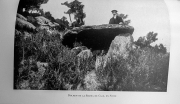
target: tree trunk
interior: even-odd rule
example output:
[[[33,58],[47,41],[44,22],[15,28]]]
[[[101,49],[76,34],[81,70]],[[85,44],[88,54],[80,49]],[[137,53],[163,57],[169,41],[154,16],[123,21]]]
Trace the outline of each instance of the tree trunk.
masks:
[[[72,23],[71,16],[69,13],[70,22]]]

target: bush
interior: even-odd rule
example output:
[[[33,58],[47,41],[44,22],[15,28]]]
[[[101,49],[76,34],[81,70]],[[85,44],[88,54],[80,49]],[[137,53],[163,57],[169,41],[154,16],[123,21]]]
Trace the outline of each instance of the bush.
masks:
[[[101,90],[122,91],[166,91],[167,85],[168,72],[169,62],[169,54],[156,53],[155,51],[149,48],[142,48],[144,49],[139,49],[131,51],[129,57],[126,59],[122,59],[124,58],[120,57],[116,60],[112,58],[110,62],[108,63],[104,69],[101,69],[96,71],[97,75],[98,78],[101,83],[101,87],[100,85]]]
[[[15,74],[15,88],[19,89],[23,89],[54,90],[75,90],[81,88],[79,87],[83,88],[84,78],[88,71],[94,70],[94,61],[92,58],[84,59],[80,59],[68,48],[62,45],[61,40],[59,34],[51,34],[46,31],[46,30],[42,30],[35,34],[32,34],[28,37],[25,38],[26,34],[16,34],[15,43],[15,55],[17,54],[19,55],[15,59],[16,64],[14,69],[16,73]],[[43,64],[40,68],[37,63],[43,63],[49,65],[47,66],[43,66]]]

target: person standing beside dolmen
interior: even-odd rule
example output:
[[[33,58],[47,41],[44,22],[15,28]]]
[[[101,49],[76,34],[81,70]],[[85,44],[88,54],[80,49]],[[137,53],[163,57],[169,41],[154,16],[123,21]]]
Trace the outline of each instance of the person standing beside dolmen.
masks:
[[[123,19],[119,16],[118,15],[117,11],[118,12],[117,10],[113,10],[111,11],[113,15],[114,16],[110,19],[109,24],[115,24],[124,23]]]

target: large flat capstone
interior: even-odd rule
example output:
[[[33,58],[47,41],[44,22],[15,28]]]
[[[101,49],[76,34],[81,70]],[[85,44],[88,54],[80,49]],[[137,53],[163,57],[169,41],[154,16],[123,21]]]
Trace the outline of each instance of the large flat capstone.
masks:
[[[64,34],[62,43],[66,46],[70,47],[71,49],[73,46],[73,45],[75,42],[82,43],[82,44],[90,49],[95,50],[108,50],[110,45],[112,41],[116,36],[129,33],[131,35],[133,34],[134,30],[135,29],[131,26],[116,24],[103,24],[105,25],[101,25],[83,26],[74,28],[70,30],[69,30]]]

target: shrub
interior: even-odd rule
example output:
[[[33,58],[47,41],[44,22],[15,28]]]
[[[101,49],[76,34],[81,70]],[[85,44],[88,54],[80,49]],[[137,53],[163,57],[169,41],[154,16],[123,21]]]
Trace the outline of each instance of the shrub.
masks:
[[[149,48],[142,48],[144,49],[139,49],[131,51],[129,57],[126,59],[122,59],[124,58],[120,57],[116,59],[111,58],[111,61],[107,64],[105,68],[97,70],[96,72],[98,78],[101,83],[101,90],[123,91],[166,91],[167,85],[168,72],[169,62],[169,56],[168,52],[167,54],[158,53],[153,50]]]
[[[62,45],[61,40],[59,34],[51,34],[46,31],[46,30],[42,30],[35,34],[31,34],[30,36],[25,38],[25,34],[18,35],[17,33],[15,40],[16,46],[15,56],[17,54],[19,55],[15,59],[16,64],[14,70],[16,71],[15,76],[15,88],[20,89],[34,89],[45,90],[43,89],[52,90],[75,90],[80,88],[83,89],[84,84],[84,78],[88,71],[94,70],[94,59],[92,58],[84,59],[80,59],[70,49]],[[38,63],[47,63],[49,67],[38,67]]]

